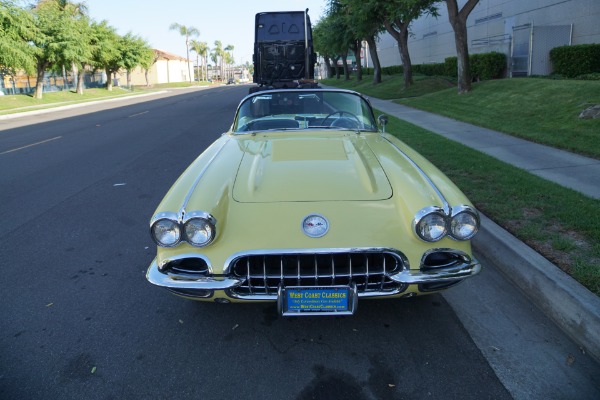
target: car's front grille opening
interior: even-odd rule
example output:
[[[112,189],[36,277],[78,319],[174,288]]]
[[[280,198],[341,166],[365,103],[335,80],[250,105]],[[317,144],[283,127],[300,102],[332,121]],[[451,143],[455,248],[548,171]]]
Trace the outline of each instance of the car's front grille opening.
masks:
[[[455,266],[467,262],[464,255],[455,252],[449,251],[440,250],[440,251],[431,252],[425,256],[422,263],[421,268],[425,270],[429,269],[446,268]]]
[[[439,250],[428,253],[424,258],[421,267],[422,270],[433,270],[443,268],[449,268],[467,263],[469,261],[466,255],[449,250]],[[447,281],[426,283],[418,285],[421,292],[430,292],[444,290],[461,282],[463,280],[461,279]]]
[[[188,257],[180,259],[170,261],[165,265],[161,269],[161,271],[178,275],[191,275],[189,276],[206,275],[209,271],[209,267],[207,263],[204,259],[196,257]]]
[[[293,254],[273,254],[251,255],[242,256],[234,260],[231,267],[231,272],[235,277],[245,279],[243,284],[233,290],[234,294],[241,296],[266,295],[276,296],[279,286],[331,286],[356,284],[358,293],[364,295],[381,293],[386,294],[401,291],[403,286],[391,280],[388,276],[401,271],[404,267],[402,260],[399,256],[393,253],[381,252],[339,252],[341,253]]]

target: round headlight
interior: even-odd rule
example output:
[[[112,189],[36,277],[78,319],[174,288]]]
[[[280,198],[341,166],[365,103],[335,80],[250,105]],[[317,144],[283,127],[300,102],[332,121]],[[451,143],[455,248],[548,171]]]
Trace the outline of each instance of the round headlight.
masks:
[[[452,217],[450,225],[450,234],[454,239],[459,240],[469,240],[477,233],[479,225],[479,220],[475,212],[470,210],[466,210],[458,213]]]
[[[429,210],[422,210],[419,214],[423,215],[416,218],[415,228],[416,234],[423,240],[429,242],[433,242],[441,240],[446,235],[447,229],[446,217],[444,213],[436,208],[433,208]]]
[[[169,219],[159,219],[152,224],[151,229],[151,234],[153,239],[159,246],[164,247],[174,247],[179,243],[181,238],[181,234],[179,225],[176,221]]]
[[[215,235],[215,227],[213,223],[209,219],[205,218],[192,218],[185,222],[184,227],[185,236],[188,243],[194,246],[200,247],[208,245],[213,239]]]

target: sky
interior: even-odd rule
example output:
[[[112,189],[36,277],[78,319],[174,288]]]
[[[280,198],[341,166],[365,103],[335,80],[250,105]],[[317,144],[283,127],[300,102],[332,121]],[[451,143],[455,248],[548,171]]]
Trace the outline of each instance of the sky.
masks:
[[[173,0],[165,2],[161,1],[137,0],[82,0],[88,7],[89,16],[96,21],[107,20],[110,25],[117,29],[118,34],[123,35],[130,32],[143,38],[154,48],[185,57],[186,53],[185,38],[178,31],[169,29],[172,23],[198,28],[200,34],[195,40],[207,42],[211,49],[216,40],[220,40],[225,48],[228,44],[234,46],[233,54],[236,64],[252,63],[254,35],[254,21],[256,13],[268,11],[302,11],[309,7],[309,15],[313,25],[322,17],[327,0]],[[190,59],[195,60],[195,53],[190,53]]]

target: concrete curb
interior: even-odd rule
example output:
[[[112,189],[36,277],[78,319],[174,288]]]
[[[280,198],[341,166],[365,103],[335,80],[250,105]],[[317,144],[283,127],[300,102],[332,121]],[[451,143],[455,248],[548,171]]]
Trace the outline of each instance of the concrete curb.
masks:
[[[494,265],[571,338],[596,360],[600,362],[600,299],[560,269],[485,216],[480,214],[482,222],[480,231],[472,241],[474,249],[485,254]]]

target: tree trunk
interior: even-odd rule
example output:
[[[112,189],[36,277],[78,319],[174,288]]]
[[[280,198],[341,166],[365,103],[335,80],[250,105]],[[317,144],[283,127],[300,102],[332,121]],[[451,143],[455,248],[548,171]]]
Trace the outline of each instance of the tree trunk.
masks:
[[[371,36],[366,39],[369,47],[370,56],[373,63],[374,72],[374,76],[373,83],[377,84],[381,83],[381,65],[378,56],[376,44],[374,36]]]
[[[77,82],[76,93],[80,95],[83,95],[84,89],[85,69],[85,64],[82,63],[79,68],[77,72],[77,76],[78,76]]]
[[[346,52],[342,54],[342,62],[345,78],[346,81],[350,80],[350,73],[347,61],[348,53],[346,50]]]
[[[362,81],[362,62],[360,56],[361,46],[361,42],[358,40],[352,43],[350,47],[354,54],[355,55],[357,72],[357,81]]]
[[[106,69],[107,81],[107,87],[106,85],[107,91],[112,91],[113,87],[112,82],[112,71]]]
[[[400,21],[395,21],[396,26],[400,29],[396,30],[390,23],[386,22],[385,26],[388,31],[397,41],[400,55],[403,67],[404,84],[404,88],[407,89],[413,84],[412,71],[412,67],[408,47],[408,38],[409,34],[408,29],[409,24],[403,23]]]
[[[458,93],[461,94],[471,91],[471,81],[469,61],[468,42],[466,21],[469,15],[479,0],[468,0],[459,12],[456,0],[446,0],[450,23],[453,29],[455,37],[455,45],[457,53],[458,79]]]
[[[340,74],[338,65],[338,61],[340,58],[340,56],[338,56],[333,59],[333,66],[335,70],[336,79],[340,79]]]
[[[325,76],[322,78],[326,79],[331,77],[331,61],[329,57],[328,56],[324,56],[325,70]]]
[[[48,65],[48,63],[42,62],[38,62],[37,70],[36,87],[34,95],[34,98],[38,99],[42,99],[43,97],[43,84],[44,76],[46,68]]]

